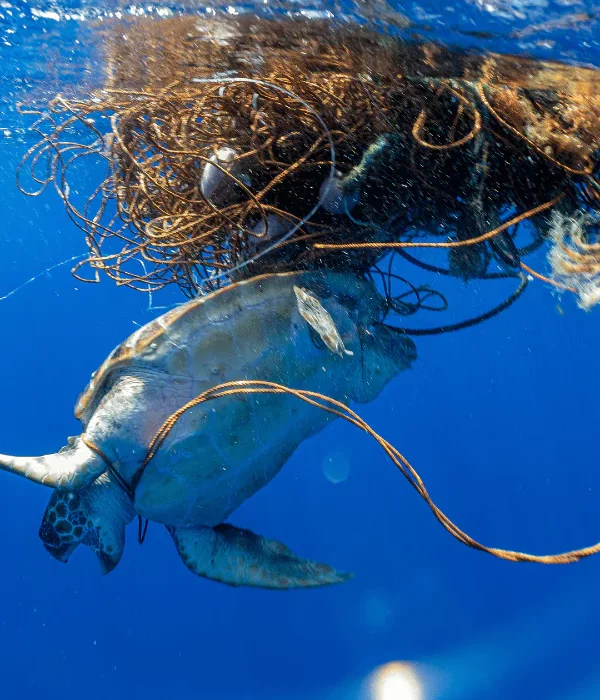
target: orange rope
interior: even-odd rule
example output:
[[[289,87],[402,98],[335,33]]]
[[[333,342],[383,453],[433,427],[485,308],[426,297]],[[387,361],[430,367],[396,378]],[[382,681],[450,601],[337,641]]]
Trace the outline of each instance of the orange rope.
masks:
[[[521,262],[520,264],[523,269],[531,275],[536,278],[557,288],[575,293],[577,290],[572,287],[560,283],[537,272],[525,264],[526,263]]]
[[[165,421],[151,442],[144,462],[134,477],[134,485],[139,482],[145,468],[158,451],[172,429],[184,413],[194,407],[206,402],[223,397],[244,394],[288,394],[316,407],[340,417],[364,431],[376,440],[403,475],[426,502],[436,518],[451,535],[467,546],[485,552],[502,559],[515,562],[530,562],[548,564],[564,564],[571,563],[600,552],[600,543],[587,547],[553,555],[536,555],[485,546],[472,538],[451,521],[433,502],[421,478],[408,461],[400,452],[376,432],[357,414],[344,404],[325,395],[310,391],[296,390],[276,383],[259,380],[239,380],[220,384],[202,393],[175,412]]]
[[[462,241],[422,242],[407,241],[401,242],[366,242],[344,243],[314,243],[313,248],[323,250],[363,249],[392,248],[458,248],[473,245],[490,239],[503,231],[556,205],[564,196],[566,192],[562,192],[557,197],[514,217],[492,230],[473,238]]]
[[[482,118],[480,112],[472,104],[456,91],[452,90],[455,95],[469,106],[472,111],[474,119],[471,131],[463,137],[447,144],[433,144],[426,141],[422,138],[421,134],[426,121],[426,114],[425,109],[422,109],[413,126],[411,133],[416,142],[422,147],[434,150],[447,150],[465,145],[470,141],[481,131],[482,125]]]

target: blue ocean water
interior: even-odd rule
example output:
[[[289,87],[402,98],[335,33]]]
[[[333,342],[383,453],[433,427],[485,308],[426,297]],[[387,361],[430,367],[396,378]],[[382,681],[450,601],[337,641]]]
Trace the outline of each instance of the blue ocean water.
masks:
[[[89,700],[112,698],[240,700],[364,700],[372,671],[391,661],[406,662],[420,680],[422,692],[397,689],[379,700],[521,700],[593,700],[600,697],[600,666],[596,640],[600,614],[596,601],[600,559],[592,558],[572,566],[554,567],[508,563],[468,549],[449,537],[372,439],[339,421],[299,447],[279,476],[231,517],[233,523],[287,543],[296,553],[356,573],[353,581],[329,589],[283,592],[230,588],[192,576],[182,564],[165,529],[151,523],[146,543],[138,547],[132,524],[124,558],[112,575],[101,577],[93,553],[81,547],[66,566],[55,562],[42,547],[36,532],[50,492],[9,474],[0,473],[0,527],[3,565],[0,580],[0,697],[53,700],[74,695]],[[417,339],[418,359],[413,368],[397,377],[372,404],[359,407],[360,414],[413,462],[437,503],[466,531],[488,545],[547,554],[600,541],[600,477],[597,467],[600,412],[595,364],[600,336],[599,311],[586,312],[541,282],[532,282],[524,296],[506,312],[480,326],[443,336]],[[117,288],[108,279],[96,286],[75,281],[66,265],[48,272],[0,302],[0,451],[10,454],[46,454],[80,431],[72,407],[91,374],[120,340],[157,315],[143,295]],[[82,239],[53,191],[31,200],[17,192],[13,176],[28,141],[13,110],[15,86],[22,91],[15,45],[34,30],[25,21],[26,29],[3,34],[5,63],[0,130],[2,205],[0,209],[0,297],[50,266],[84,251]],[[526,22],[510,4],[494,12],[484,5],[430,6],[398,8],[439,23],[441,34],[458,13],[461,25],[506,33]],[[600,65],[597,24],[578,38],[566,31],[555,45],[536,46],[534,52]],[[477,314],[500,300],[511,281],[459,286],[458,316]],[[566,9],[558,4],[520,6],[531,22]],[[174,292],[161,298],[161,304],[179,300]],[[547,264],[542,254],[534,260],[539,270]],[[571,11],[593,10],[578,3]]]

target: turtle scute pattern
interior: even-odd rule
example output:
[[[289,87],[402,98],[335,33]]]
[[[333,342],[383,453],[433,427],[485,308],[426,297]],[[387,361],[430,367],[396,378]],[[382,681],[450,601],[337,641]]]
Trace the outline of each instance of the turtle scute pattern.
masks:
[[[91,524],[81,509],[81,497],[77,492],[56,490],[53,496],[53,500],[49,505],[43,522],[40,528],[40,536],[42,540],[51,546],[79,543]]]

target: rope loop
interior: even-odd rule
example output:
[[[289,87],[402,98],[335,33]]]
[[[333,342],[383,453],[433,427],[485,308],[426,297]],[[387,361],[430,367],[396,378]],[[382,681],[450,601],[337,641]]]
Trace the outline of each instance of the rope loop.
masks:
[[[381,436],[355,412],[340,401],[316,392],[296,389],[272,382],[260,380],[239,380],[219,384],[203,392],[172,414],[159,429],[150,444],[144,461],[134,478],[134,483],[139,482],[145,468],[154,457],[180,418],[189,410],[204,403],[229,396],[271,394],[287,394],[341,418],[370,435],[380,446],[409,483],[427,504],[435,517],[448,532],[464,545],[507,561],[536,563],[553,565],[572,563],[600,552],[600,542],[590,546],[561,553],[546,555],[537,555],[487,546],[474,539],[455,524],[434,502],[428,492],[422,479],[406,458],[397,449]]]

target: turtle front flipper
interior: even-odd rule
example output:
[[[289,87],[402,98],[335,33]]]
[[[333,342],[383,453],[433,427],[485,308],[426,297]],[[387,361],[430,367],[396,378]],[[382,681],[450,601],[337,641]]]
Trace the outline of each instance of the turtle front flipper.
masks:
[[[222,524],[215,527],[184,528],[168,527],[183,562],[194,574],[233,586],[249,586],[273,589],[307,588],[341,583],[351,578],[352,574],[340,573],[328,566],[299,558],[282,543],[259,536],[250,531],[227,524]]]
[[[35,457],[19,457],[4,455],[0,455],[0,470],[6,471],[17,474],[37,483],[54,488],[75,490],[86,486],[106,470],[107,466],[101,457],[94,450],[90,449],[80,437],[69,438],[69,445],[57,453]]]

